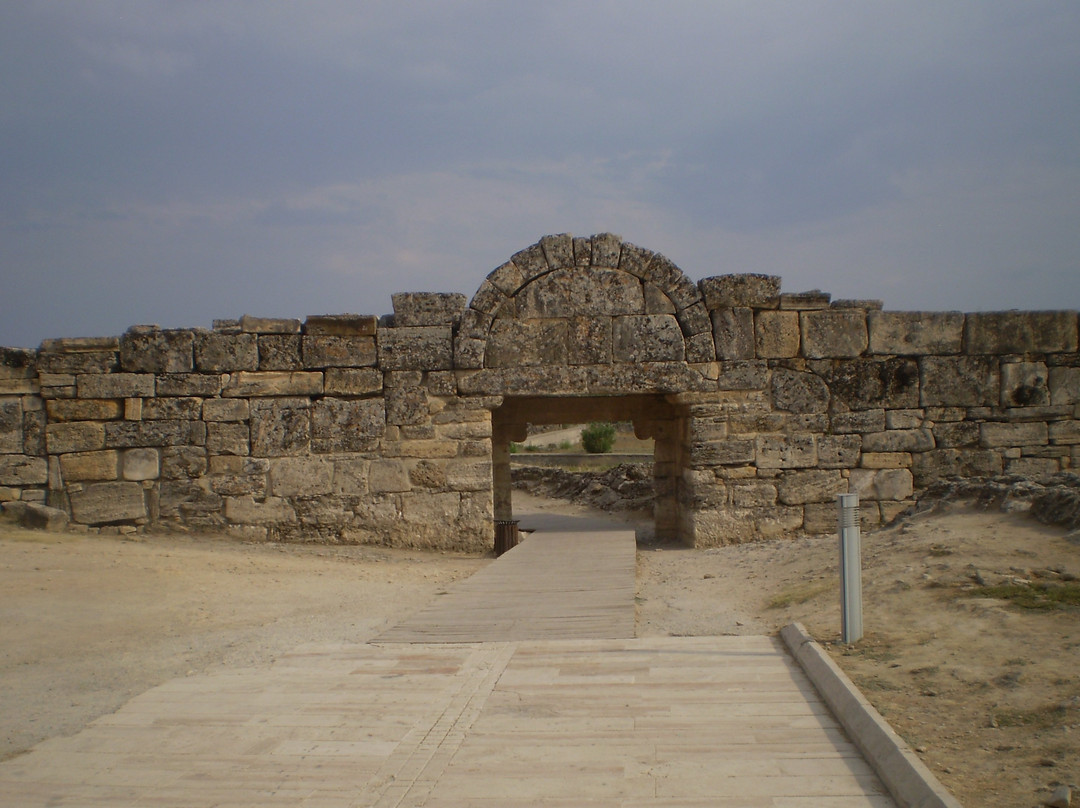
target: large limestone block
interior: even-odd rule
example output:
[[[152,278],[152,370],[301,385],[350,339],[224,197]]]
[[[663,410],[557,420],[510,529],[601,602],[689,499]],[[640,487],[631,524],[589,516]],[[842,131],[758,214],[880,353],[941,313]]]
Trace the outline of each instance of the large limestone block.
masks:
[[[386,421],[387,425],[404,426],[412,426],[430,423],[430,407],[427,392],[423,387],[401,387],[388,390],[385,397],[386,405]]]
[[[782,474],[777,484],[778,501],[785,505],[800,505],[812,502],[825,502],[834,501],[837,494],[846,492],[848,484],[839,470],[807,469],[809,470],[789,471]]]
[[[695,468],[709,467],[721,465],[745,465],[752,464],[756,457],[756,447],[753,439],[735,439],[728,439],[715,441],[697,442],[691,444],[689,457],[690,465]]]
[[[919,406],[919,369],[915,360],[906,358],[884,360],[851,359],[834,362],[826,374],[828,385],[833,396],[852,410],[864,410],[881,408],[910,408]]]
[[[430,527],[442,532],[452,530],[460,515],[461,495],[455,492],[411,492],[402,495],[402,517],[406,523]]]
[[[371,315],[339,314],[341,315],[313,315],[306,318],[303,329],[304,333],[308,335],[358,336],[375,336],[378,323],[378,316]]]
[[[493,486],[492,464],[488,462],[459,462],[447,464],[445,482],[447,488],[457,492],[473,492],[491,490]]]
[[[91,452],[77,452],[60,455],[59,459],[62,478],[65,483],[88,481],[109,481],[118,479],[119,475],[120,461],[119,453],[114,450],[104,450]]]
[[[399,460],[388,460],[374,460],[369,464],[367,483],[369,491],[374,494],[387,493],[399,493],[411,490],[412,485],[406,464]]]
[[[141,420],[200,420],[202,411],[203,399],[194,397],[169,397],[148,399],[141,404]]]
[[[45,458],[37,457],[30,457],[19,454],[5,454],[0,456],[0,486],[24,486],[43,485],[48,482],[48,463]]]
[[[758,311],[755,316],[755,348],[757,357],[763,359],[791,358],[798,355],[801,341],[798,312],[789,311]]]
[[[639,315],[618,317],[613,320],[613,360],[618,363],[632,363],[677,361],[685,359],[685,346],[683,334],[677,319],[670,315]]]
[[[105,448],[105,424],[96,422],[65,422],[61,423],[48,424],[46,428],[46,444],[50,454],[58,454],[99,450]]]
[[[109,350],[54,353],[46,352],[39,355],[37,365],[39,372],[51,374],[100,374],[111,373],[119,369],[119,357],[117,348]]]
[[[915,485],[920,488],[924,488],[942,479],[948,479],[995,476],[1001,474],[1003,469],[1003,459],[1001,454],[994,451],[970,449],[938,449],[914,455],[911,469],[914,476]]]
[[[890,312],[876,311],[869,313],[869,352],[875,354],[910,355],[914,356],[959,354],[962,348],[964,321],[964,314],[957,312]]]
[[[271,334],[258,336],[258,344],[259,360],[258,371],[281,371],[300,370],[303,366],[301,356],[302,336],[293,334]]]
[[[136,482],[103,482],[87,485],[82,490],[69,492],[73,521],[83,524],[94,525],[118,522],[127,522],[146,519],[148,515],[143,486]]]
[[[248,420],[250,413],[249,400],[241,399],[223,399],[208,399],[202,402],[202,420],[209,422],[231,422]]]
[[[78,397],[86,399],[110,399],[144,397],[153,397],[155,393],[155,377],[148,373],[114,373],[112,374],[86,374],[76,376]]]
[[[52,399],[45,404],[49,420],[53,422],[72,421],[99,421],[119,419],[123,417],[123,406],[120,401],[108,399]]]
[[[383,373],[375,368],[327,368],[325,376],[325,395],[365,396],[383,392]]]
[[[932,430],[927,428],[895,429],[882,432],[865,434],[862,439],[862,450],[868,452],[925,452],[935,448],[936,444]]]
[[[371,460],[354,457],[337,457],[333,459],[334,465],[333,480],[336,494],[344,496],[363,496],[369,492],[368,483]]]
[[[568,322],[568,360],[571,365],[611,364],[613,351],[612,339],[612,319],[608,317],[573,317]]]
[[[771,390],[773,406],[776,410],[799,414],[822,413],[827,411],[830,399],[829,387],[821,378],[812,373],[781,369],[773,372]]]
[[[593,317],[631,315],[645,313],[644,295],[641,279],[618,270],[592,269],[565,272],[564,285],[567,292],[571,315]]]
[[[248,424],[232,422],[208,422],[207,427],[206,447],[209,454],[214,455],[247,456],[250,452],[250,430]]]
[[[323,393],[323,373],[316,371],[280,372],[266,371],[253,372],[241,371],[231,375],[229,382],[223,391],[222,396],[246,398],[281,396],[293,397],[298,396],[319,395]]]
[[[247,315],[242,315],[240,322],[241,330],[246,333],[265,334],[299,334],[301,330],[301,323],[299,319],[287,318],[264,318]]]
[[[382,398],[355,400],[325,398],[316,402],[312,410],[312,451],[322,453],[371,451],[377,448],[379,440],[385,434],[387,421],[386,406]]]
[[[444,370],[453,369],[453,337],[451,327],[430,327],[383,328],[378,330],[377,342],[379,367],[383,370],[416,370],[423,371]]]
[[[1065,421],[1053,423],[1049,425],[1049,438],[1050,442],[1056,445],[1075,445],[1080,444],[1080,421]]]
[[[1049,386],[1052,405],[1073,405],[1080,404],[1080,367],[1061,366],[1049,368]]]
[[[285,499],[276,497],[267,497],[260,499],[250,496],[226,497],[224,501],[225,518],[232,524],[253,524],[258,525],[289,524],[297,521],[296,513],[292,505]]]
[[[194,333],[186,330],[155,330],[147,332],[129,330],[120,340],[120,357],[122,369],[127,372],[144,373],[188,373],[194,369],[193,359]]]
[[[205,447],[201,446],[164,447],[161,452],[161,478],[167,480],[180,480],[200,477],[207,472],[207,455]]]
[[[846,435],[823,435],[818,438],[817,443],[819,466],[823,468],[853,468],[859,461],[862,444],[862,436],[855,434]]]
[[[753,311],[750,307],[729,308],[731,307],[714,309],[711,313],[716,358],[720,360],[751,360],[755,358],[755,337]]]
[[[122,455],[122,479],[130,481],[156,480],[160,475],[160,453],[158,449],[150,448],[137,448],[126,450]]]
[[[459,321],[466,306],[466,299],[463,294],[451,293],[396,293],[391,295],[394,314],[394,323],[396,327],[451,326]]]
[[[568,322],[564,320],[543,320],[529,321],[497,319],[492,328],[486,349],[485,363],[488,368],[519,368],[523,366],[554,366],[567,364],[568,358],[567,342],[568,338]]]
[[[333,474],[335,465],[330,459],[319,457],[289,457],[271,459],[269,476],[271,492],[275,497],[315,497],[328,495],[334,492]]]
[[[1007,362],[1001,366],[1001,405],[1007,407],[1045,406],[1050,404],[1050,394],[1048,385],[1049,375],[1046,364],[1042,362]]]
[[[817,465],[818,459],[815,437],[810,434],[796,434],[792,435],[760,435],[755,438],[756,464],[759,469],[811,468]]]
[[[910,469],[903,468],[899,469],[855,469],[851,471],[850,480],[851,492],[859,494],[860,500],[877,501],[881,500],[902,501],[909,499],[914,494],[914,479]]]
[[[739,274],[704,278],[698,283],[708,310],[737,307],[747,307],[757,309],[774,309],[778,307],[781,282],[781,277],[759,274]]]
[[[1047,444],[1049,436],[1047,424],[1039,422],[1027,423],[999,423],[989,422],[981,424],[980,431],[980,444],[982,448],[987,449],[1007,447],[1042,446]]]
[[[311,441],[311,400],[304,398],[284,398],[256,399],[251,402],[251,454],[258,457],[300,456],[309,453]]]
[[[302,341],[302,359],[304,368],[354,367],[370,367],[376,364],[375,338],[370,337],[316,336],[303,336]]]
[[[205,398],[217,396],[221,393],[223,382],[228,376],[219,373],[207,374],[192,374],[178,374],[158,376],[156,380],[156,392],[158,397],[196,397]]]
[[[974,313],[966,315],[964,340],[966,354],[992,354],[1057,353],[1076,352],[1078,344],[1078,316],[1076,311],[1048,311],[1038,312],[1007,311]]]
[[[884,409],[868,409],[851,412],[839,412],[831,414],[831,426],[833,434],[861,434],[884,431],[886,422]]]
[[[155,421],[117,421],[105,423],[105,447],[112,448],[159,447],[192,445],[197,446],[206,445],[206,424],[201,421],[189,420],[159,420]]]
[[[23,420],[23,408],[21,399],[17,398],[0,399],[0,453],[21,454],[24,449]]]
[[[921,380],[921,402],[922,406],[961,407],[993,406],[1000,401],[1000,374],[997,360],[991,357],[973,356],[954,357],[926,357],[920,360]]]
[[[800,316],[803,356],[810,359],[837,358],[854,358],[864,353],[868,345],[867,325],[865,312],[855,309],[829,309],[825,310],[804,312]]]
[[[214,332],[196,334],[194,347],[196,368],[203,372],[230,372],[243,370],[254,371],[259,369],[259,357],[257,335],[248,333],[230,334]]]
[[[570,233],[543,236],[538,243],[543,253],[548,266],[554,269],[574,266],[575,262],[574,255],[573,238]]]
[[[572,305],[568,280],[570,272],[560,271],[542,275],[534,279],[516,293],[513,299],[516,318],[522,320],[565,318],[577,313],[577,309]]]

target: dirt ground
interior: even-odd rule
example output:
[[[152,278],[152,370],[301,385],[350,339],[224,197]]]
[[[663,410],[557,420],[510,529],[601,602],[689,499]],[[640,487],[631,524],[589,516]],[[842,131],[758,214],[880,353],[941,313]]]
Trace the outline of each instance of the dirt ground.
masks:
[[[815,537],[696,550],[652,542],[642,525],[638,559],[638,635],[767,634],[792,621],[801,621],[829,650],[864,692],[961,802],[971,806],[1038,806],[1058,784],[1080,782],[1080,607],[1038,611],[984,596],[992,585],[1025,581],[1067,588],[1080,573],[1080,542],[1022,515],[987,512],[947,505],[862,537],[866,638],[852,647],[839,645],[838,549],[835,537]],[[309,642],[365,642],[424,604],[444,587],[489,563],[491,558],[362,547],[245,544],[208,537],[122,537],[28,532],[0,523],[0,693],[0,760],[11,757],[50,737],[70,734],[149,688],[175,677],[239,666],[263,665],[290,648]],[[515,495],[515,506],[584,517],[586,508]]]

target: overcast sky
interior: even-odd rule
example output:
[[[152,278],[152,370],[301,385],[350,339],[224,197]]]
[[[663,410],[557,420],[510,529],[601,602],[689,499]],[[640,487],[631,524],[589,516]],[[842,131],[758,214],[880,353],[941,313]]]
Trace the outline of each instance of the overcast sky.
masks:
[[[784,291],[823,289],[837,298],[881,298],[888,309],[1080,308],[1080,2],[1015,0],[863,2],[584,2],[484,0],[293,2],[29,2],[0,4],[0,345],[33,347],[46,337],[119,335],[132,323],[202,328],[223,317],[391,312],[390,293],[402,291],[474,292],[488,272],[545,234],[610,232],[673,259],[691,279],[743,271],[782,275]]]

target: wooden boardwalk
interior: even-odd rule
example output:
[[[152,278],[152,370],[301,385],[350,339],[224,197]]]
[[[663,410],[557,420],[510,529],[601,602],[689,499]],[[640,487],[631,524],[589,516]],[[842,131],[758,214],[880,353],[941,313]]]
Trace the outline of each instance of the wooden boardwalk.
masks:
[[[634,637],[635,629],[635,583],[636,545],[633,531],[536,533],[469,578],[456,584],[424,609],[378,637],[379,642],[488,642],[540,639],[602,639]]]
[[[769,637],[633,638],[633,535],[618,531],[587,535],[537,534],[373,644],[300,648],[267,667],[177,679],[143,694],[73,737],[53,739],[0,766],[0,805],[33,808],[55,806],[273,808],[407,808],[559,808],[705,808],[892,808],[893,802],[778,639]]]

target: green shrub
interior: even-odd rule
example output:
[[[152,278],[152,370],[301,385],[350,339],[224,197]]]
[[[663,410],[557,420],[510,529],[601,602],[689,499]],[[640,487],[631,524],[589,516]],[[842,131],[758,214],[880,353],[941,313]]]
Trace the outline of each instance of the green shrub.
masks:
[[[616,430],[614,424],[595,422],[589,424],[582,432],[581,438],[583,447],[588,453],[607,453],[611,451],[615,442]]]

